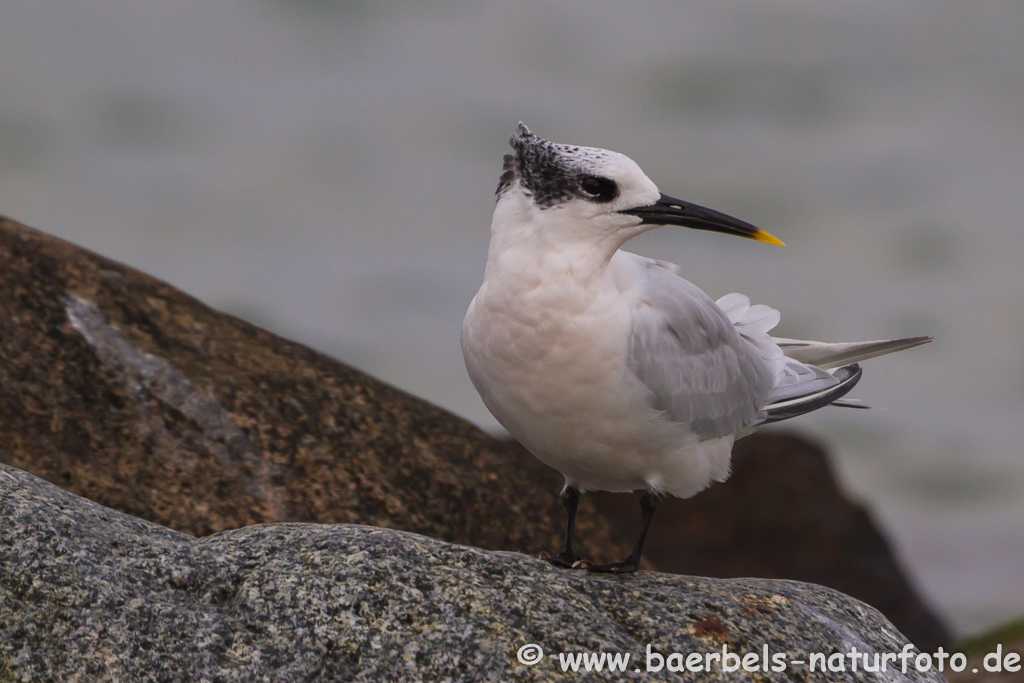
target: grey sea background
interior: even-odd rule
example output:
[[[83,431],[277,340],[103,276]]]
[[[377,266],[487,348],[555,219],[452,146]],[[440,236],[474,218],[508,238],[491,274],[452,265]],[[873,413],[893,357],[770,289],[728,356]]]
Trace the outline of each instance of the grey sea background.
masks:
[[[458,341],[461,318],[482,277],[495,187],[509,136],[520,119],[549,140],[615,149],[633,157],[663,191],[743,218],[781,237],[787,248],[668,227],[630,242],[629,249],[682,264],[684,275],[715,297],[737,290],[783,311],[779,335],[835,341],[932,334],[929,346],[868,362],[856,396],[881,410],[828,409],[785,425],[830,445],[846,490],[869,505],[926,597],[961,635],[1024,613],[1024,2],[918,0],[674,2],[569,2],[249,0],[81,3],[10,0],[0,4],[0,212],[165,279],[210,304],[305,343],[500,433],[466,377]]]

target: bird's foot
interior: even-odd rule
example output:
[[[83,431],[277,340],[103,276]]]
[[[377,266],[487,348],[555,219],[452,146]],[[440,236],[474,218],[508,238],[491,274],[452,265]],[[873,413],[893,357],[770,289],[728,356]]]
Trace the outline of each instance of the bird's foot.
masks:
[[[541,552],[539,558],[560,567],[565,568],[580,568],[591,563],[582,559],[573,552],[564,550],[552,557],[548,552]]]
[[[585,567],[589,572],[623,574],[636,572],[640,564],[638,559],[628,558],[620,562],[596,565],[587,562]]]

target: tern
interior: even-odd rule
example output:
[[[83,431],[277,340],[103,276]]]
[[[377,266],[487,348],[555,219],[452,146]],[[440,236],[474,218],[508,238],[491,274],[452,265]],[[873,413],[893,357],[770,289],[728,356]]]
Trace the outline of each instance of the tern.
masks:
[[[927,343],[930,337],[849,343],[824,343],[771,337],[769,333],[781,319],[778,311],[734,292],[715,301],[679,275],[679,266],[619,250],[628,240],[655,227],[673,225],[713,231],[781,245],[776,237],[734,217],[663,194],[632,159],[615,151],[548,142],[520,123],[510,141],[514,154],[506,154],[497,192],[484,279],[464,318],[461,339],[467,371],[486,406],[504,428],[536,457],[566,477],[561,496],[566,512],[565,544],[557,555],[544,557],[558,566],[622,573],[636,571],[659,495],[687,498],[729,475],[732,444],[762,424],[798,416],[831,404],[857,405],[841,399],[862,377],[858,361]],[[596,565],[579,557],[573,547],[573,531],[580,494],[596,490],[622,492],[642,489],[640,529],[630,555],[621,562]]]

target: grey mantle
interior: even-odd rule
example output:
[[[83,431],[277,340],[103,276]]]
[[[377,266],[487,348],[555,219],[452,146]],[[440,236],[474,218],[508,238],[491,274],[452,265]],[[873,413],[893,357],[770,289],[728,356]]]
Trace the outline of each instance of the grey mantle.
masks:
[[[716,667],[702,675],[646,671],[646,645],[663,654],[717,651],[785,653],[789,659],[806,659],[811,652],[899,652],[906,640],[874,609],[831,589],[792,581],[706,579],[645,572],[619,577],[556,569],[531,556],[451,544],[406,532],[357,525],[263,524],[196,538],[110,509],[60,489],[22,470],[0,464],[0,681],[421,681],[682,680],[942,681],[937,673],[811,672],[795,663],[782,672],[727,673]],[[630,653],[627,672],[563,672],[553,652]],[[520,663],[516,654],[528,642],[541,646],[547,655],[532,667]]]

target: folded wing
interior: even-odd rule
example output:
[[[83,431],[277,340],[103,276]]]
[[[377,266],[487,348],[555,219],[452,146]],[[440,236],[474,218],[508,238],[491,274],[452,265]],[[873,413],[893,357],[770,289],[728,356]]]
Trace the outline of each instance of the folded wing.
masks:
[[[928,337],[848,343],[829,343],[770,337],[769,333],[780,321],[779,311],[764,305],[751,305],[748,297],[733,292],[714,302],[704,292],[676,274],[676,266],[631,255],[630,266],[643,269],[642,288],[634,308],[627,364],[632,373],[650,390],[652,405],[672,419],[685,424],[703,440],[742,434],[758,424],[788,419],[833,403],[863,407],[841,399],[859,382],[862,373],[858,361],[910,348],[932,340]]]
[[[656,262],[636,257],[638,266],[644,269],[643,277],[638,279],[643,285],[632,314],[632,329],[627,361],[628,368],[650,391],[652,405],[673,420],[687,425],[702,440],[737,434],[765,420],[763,409],[774,386],[774,375],[771,365],[756,346],[746,341],[728,316],[701,290]]]

